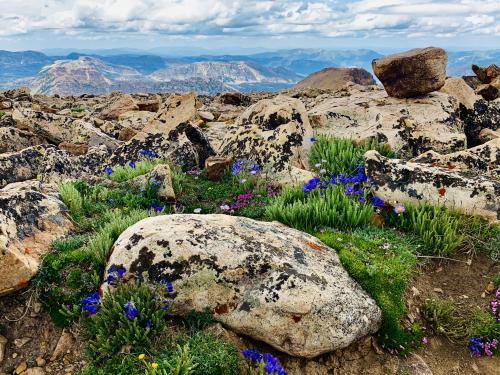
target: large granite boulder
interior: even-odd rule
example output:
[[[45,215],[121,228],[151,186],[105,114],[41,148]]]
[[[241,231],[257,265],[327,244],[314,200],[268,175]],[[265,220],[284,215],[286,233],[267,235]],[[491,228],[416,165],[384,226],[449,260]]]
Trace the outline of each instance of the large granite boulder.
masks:
[[[40,183],[36,181],[27,181],[8,185],[0,190],[0,275],[0,295],[6,294],[20,288],[26,287],[29,281],[36,274],[42,256],[49,251],[52,241],[68,233],[72,228],[71,222],[65,213],[66,209],[63,203],[55,197],[42,193]]]
[[[233,160],[240,159],[248,160],[270,168],[275,172],[282,172],[291,166],[299,168],[308,167],[308,153],[312,144],[311,140],[313,133],[305,108],[301,101],[284,95],[279,95],[271,99],[264,99],[249,107],[237,120],[235,126],[228,126],[226,134],[219,148],[220,156],[232,156]]]
[[[372,75],[366,70],[359,68],[326,68],[318,72],[313,73],[297,84],[294,88],[313,88],[327,90],[337,90],[343,87],[346,83],[351,82],[362,85],[376,85]]]
[[[372,67],[375,74],[381,82],[389,95],[398,98],[403,98],[418,97],[437,90],[444,86],[446,76],[447,54],[442,48],[427,47],[429,48],[415,49],[401,53],[385,56],[382,58],[373,60]]]
[[[146,219],[128,228],[115,243],[107,266],[122,266],[137,277],[153,282],[172,281],[175,289],[174,313],[184,315],[194,310],[203,312],[207,307],[212,311],[214,319],[236,332],[265,342],[291,355],[309,358],[347,346],[356,340],[378,330],[381,319],[381,312],[374,302],[343,268],[336,253],[314,237],[276,223],[259,222],[246,218],[223,215],[166,215]]]
[[[375,151],[370,151],[365,154],[366,173],[373,177],[376,187],[376,194],[385,200],[391,201],[421,203],[440,204],[463,213],[482,217],[493,222],[500,222],[500,179],[463,171],[426,165],[419,163],[385,158]]]
[[[382,142],[387,143],[394,150],[401,151],[406,155],[417,156],[423,152],[433,149],[437,152],[444,153],[452,152],[466,148],[466,136],[464,132],[464,123],[458,115],[459,111],[459,103],[453,96],[439,92],[431,93],[427,97],[404,100],[388,97],[385,91],[376,87],[365,87],[357,85],[350,85],[340,91],[316,98],[308,110],[310,122],[317,133],[352,139],[356,141],[364,141],[371,138],[375,138]],[[475,123],[471,117],[470,122]]]

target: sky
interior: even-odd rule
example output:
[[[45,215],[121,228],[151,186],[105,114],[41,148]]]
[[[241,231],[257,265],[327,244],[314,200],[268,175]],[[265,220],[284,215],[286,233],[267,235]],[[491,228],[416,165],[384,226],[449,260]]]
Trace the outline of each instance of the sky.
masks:
[[[477,49],[500,49],[500,0],[316,0],[308,1],[284,0],[0,0],[0,49],[15,50],[62,48],[99,49],[122,48],[150,49],[159,47],[196,48],[218,51],[235,51],[313,47],[342,49],[365,48],[380,50],[397,50],[434,45],[454,50]]]

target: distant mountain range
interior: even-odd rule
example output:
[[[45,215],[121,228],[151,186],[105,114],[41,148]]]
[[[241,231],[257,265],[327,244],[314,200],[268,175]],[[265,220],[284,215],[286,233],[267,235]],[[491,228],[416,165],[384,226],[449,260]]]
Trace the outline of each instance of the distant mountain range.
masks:
[[[73,53],[59,56],[52,54],[61,50],[55,50],[48,54],[32,51],[18,52],[0,51],[0,90],[23,86],[28,86],[36,92],[45,94],[78,95],[85,93],[99,94],[114,91],[139,92],[196,91],[201,94],[213,94],[223,91],[273,91],[293,86],[307,75],[328,67],[354,67],[363,68],[371,72],[371,60],[383,56],[372,50],[353,50],[294,49],[245,55],[210,55],[188,56],[145,53],[139,50],[93,51]],[[479,51],[449,52],[448,74],[458,76],[472,74],[470,64],[487,65],[500,62],[500,50]]]

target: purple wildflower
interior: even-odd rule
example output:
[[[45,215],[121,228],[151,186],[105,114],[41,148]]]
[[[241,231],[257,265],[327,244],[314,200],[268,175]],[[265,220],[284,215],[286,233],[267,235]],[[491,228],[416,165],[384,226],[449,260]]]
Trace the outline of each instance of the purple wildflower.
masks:
[[[231,174],[234,176],[238,175],[240,173],[243,163],[243,161],[242,160],[238,160],[234,162],[233,163],[231,167]]]
[[[393,211],[398,215],[400,215],[404,213],[406,209],[405,208],[402,204],[398,204],[394,206]]]
[[[256,174],[260,173],[260,166],[257,164],[251,164],[250,167],[250,173],[256,175]]]
[[[105,170],[106,175],[109,176],[113,173],[113,168],[112,170],[111,166],[108,165]]]

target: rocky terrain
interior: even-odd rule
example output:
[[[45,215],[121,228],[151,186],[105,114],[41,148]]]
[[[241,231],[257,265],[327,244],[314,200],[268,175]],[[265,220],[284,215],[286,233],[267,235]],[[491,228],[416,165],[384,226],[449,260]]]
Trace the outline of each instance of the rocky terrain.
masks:
[[[335,68],[318,72],[294,88],[276,92],[226,92],[213,96],[190,93],[149,93],[137,69],[121,67],[119,72],[89,56],[43,68],[37,90],[21,88],[0,92],[0,317],[0,374],[71,374],[174,373],[175,363],[185,365],[185,374],[246,374],[246,365],[265,365],[268,374],[496,374],[499,367],[500,314],[500,128],[499,67],[473,67],[475,78],[447,77],[447,53],[439,48],[424,48],[373,59],[373,69],[382,84],[377,86],[367,71]],[[153,72],[151,80],[173,75],[182,81],[202,72],[205,78],[212,77],[213,63],[198,63]],[[245,75],[245,82],[279,76],[279,70],[257,71],[254,65],[220,63],[226,71]],[[110,90],[123,90],[119,83],[124,75],[137,84],[135,93],[113,92],[97,96],[93,82],[108,82]],[[68,83],[59,81],[69,70],[75,79],[67,93],[77,84],[82,96],[44,96],[34,91],[65,90]]]

